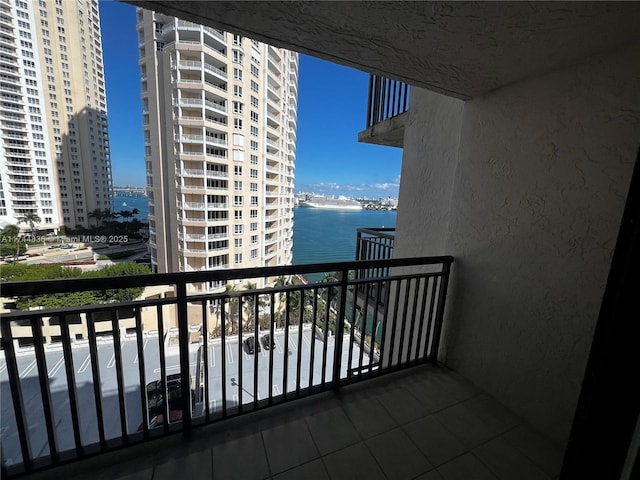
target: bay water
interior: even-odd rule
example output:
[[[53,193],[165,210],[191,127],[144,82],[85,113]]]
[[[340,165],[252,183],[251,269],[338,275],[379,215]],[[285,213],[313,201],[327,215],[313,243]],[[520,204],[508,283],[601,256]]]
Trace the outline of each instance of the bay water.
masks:
[[[397,211],[386,211],[364,210],[354,211],[319,209],[300,207],[295,207],[294,212],[293,243],[293,264],[298,265],[302,264],[332,262],[351,261],[355,260],[356,235],[357,228],[395,227]],[[136,207],[139,211],[138,219],[146,222],[148,215],[148,202],[146,197],[114,196],[114,211],[131,210]]]

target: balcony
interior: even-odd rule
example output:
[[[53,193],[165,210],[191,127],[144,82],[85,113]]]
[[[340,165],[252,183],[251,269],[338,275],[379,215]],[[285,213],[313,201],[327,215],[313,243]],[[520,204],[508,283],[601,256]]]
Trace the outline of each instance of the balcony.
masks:
[[[55,294],[95,290],[156,287],[177,293],[161,298],[50,310],[15,311],[2,316],[2,333],[5,360],[3,405],[14,412],[16,421],[7,422],[3,453],[8,472],[29,471],[163,436],[174,431],[190,432],[193,428],[382,375],[436,360],[451,257],[437,257],[186,273],[100,279],[10,283],[3,284],[3,296]],[[202,295],[188,295],[189,286],[201,283],[323,274],[327,281]],[[182,398],[192,398],[169,411],[171,401],[158,411],[147,409],[147,383],[179,373]],[[260,337],[269,332],[275,346],[250,356],[242,344],[249,336]],[[394,274],[384,277],[358,278],[358,272],[370,272],[392,267]],[[45,399],[36,410],[22,401],[35,395]],[[155,429],[158,414],[170,420]]]
[[[403,147],[405,116],[402,115],[408,111],[410,89],[408,84],[398,81],[370,74],[369,87],[369,100],[367,108],[366,129],[358,134],[358,141],[360,142],[399,147]]]

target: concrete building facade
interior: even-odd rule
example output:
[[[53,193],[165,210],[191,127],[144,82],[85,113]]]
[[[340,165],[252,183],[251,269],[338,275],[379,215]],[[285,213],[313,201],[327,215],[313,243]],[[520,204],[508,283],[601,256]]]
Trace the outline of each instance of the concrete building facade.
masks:
[[[143,122],[149,205],[150,242],[153,268],[156,272],[194,271],[238,267],[257,267],[290,264],[292,259],[293,176],[295,155],[298,55],[251,39],[138,8],[137,13],[140,57]],[[223,287],[212,283],[204,288],[209,290]]]
[[[16,224],[20,218],[34,213],[40,220],[36,228],[53,232],[62,227],[90,226],[90,213],[96,210],[112,209],[112,175],[107,120],[106,92],[102,54],[98,1],[65,2],[61,0],[14,1],[3,0],[0,4],[0,98],[2,102],[0,182],[0,220],[5,224]]]

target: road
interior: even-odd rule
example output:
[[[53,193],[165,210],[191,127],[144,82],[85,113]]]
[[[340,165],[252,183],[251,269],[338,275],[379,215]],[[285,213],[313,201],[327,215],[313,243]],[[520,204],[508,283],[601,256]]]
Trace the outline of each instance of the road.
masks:
[[[208,381],[210,413],[222,412],[222,364],[226,369],[226,407],[231,410],[238,405],[252,403],[256,394],[258,399],[267,398],[270,390],[274,396],[284,391],[285,332],[279,329],[274,336],[276,347],[271,351],[263,349],[255,355],[246,354],[236,336],[226,339],[224,353],[220,339],[214,339],[208,344],[209,369]],[[48,451],[46,431],[34,351],[21,351],[17,358],[19,375],[22,387],[32,451],[35,456],[46,455]],[[310,372],[313,371],[313,385],[322,383],[322,351],[326,342],[313,337],[310,326],[305,327],[300,338],[297,328],[288,328],[287,392],[295,391],[296,386],[298,353],[300,352],[300,384],[302,388],[309,386]],[[58,448],[62,451],[74,448],[72,427],[62,346],[55,345],[47,348],[45,355],[54,412]],[[73,345],[72,354],[82,439],[84,445],[99,442],[93,386],[91,359],[87,342]],[[120,437],[120,422],[114,350],[112,339],[98,337],[98,363],[100,375],[105,434],[107,439]],[[127,432],[134,433],[141,423],[143,411],[140,395],[140,384],[136,337],[122,339],[122,356],[126,411]],[[3,455],[8,465],[21,461],[19,441],[16,428],[4,354],[0,363],[1,432]],[[161,377],[159,355],[161,341],[156,333],[144,334],[143,345],[146,384]],[[164,347],[166,359],[166,374],[180,373],[178,347]],[[326,380],[331,380],[333,365],[334,337],[329,337],[326,343],[327,353]],[[342,376],[346,375],[349,335],[343,337]],[[197,346],[192,346],[190,353],[190,374],[195,375]],[[254,365],[257,358],[258,389],[254,393]],[[359,350],[357,343],[354,347],[352,366],[357,366]],[[269,385],[269,365],[271,357],[273,362],[273,383]],[[312,370],[310,361],[312,344],[315,352]]]

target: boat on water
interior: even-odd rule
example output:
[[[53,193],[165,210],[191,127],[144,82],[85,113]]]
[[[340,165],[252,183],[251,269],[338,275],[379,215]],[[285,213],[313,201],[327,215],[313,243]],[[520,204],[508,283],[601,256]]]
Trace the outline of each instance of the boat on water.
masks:
[[[304,201],[299,202],[301,207],[306,207],[324,209],[358,210],[362,210],[362,205],[356,200],[342,196],[336,197],[314,196],[310,196]]]

